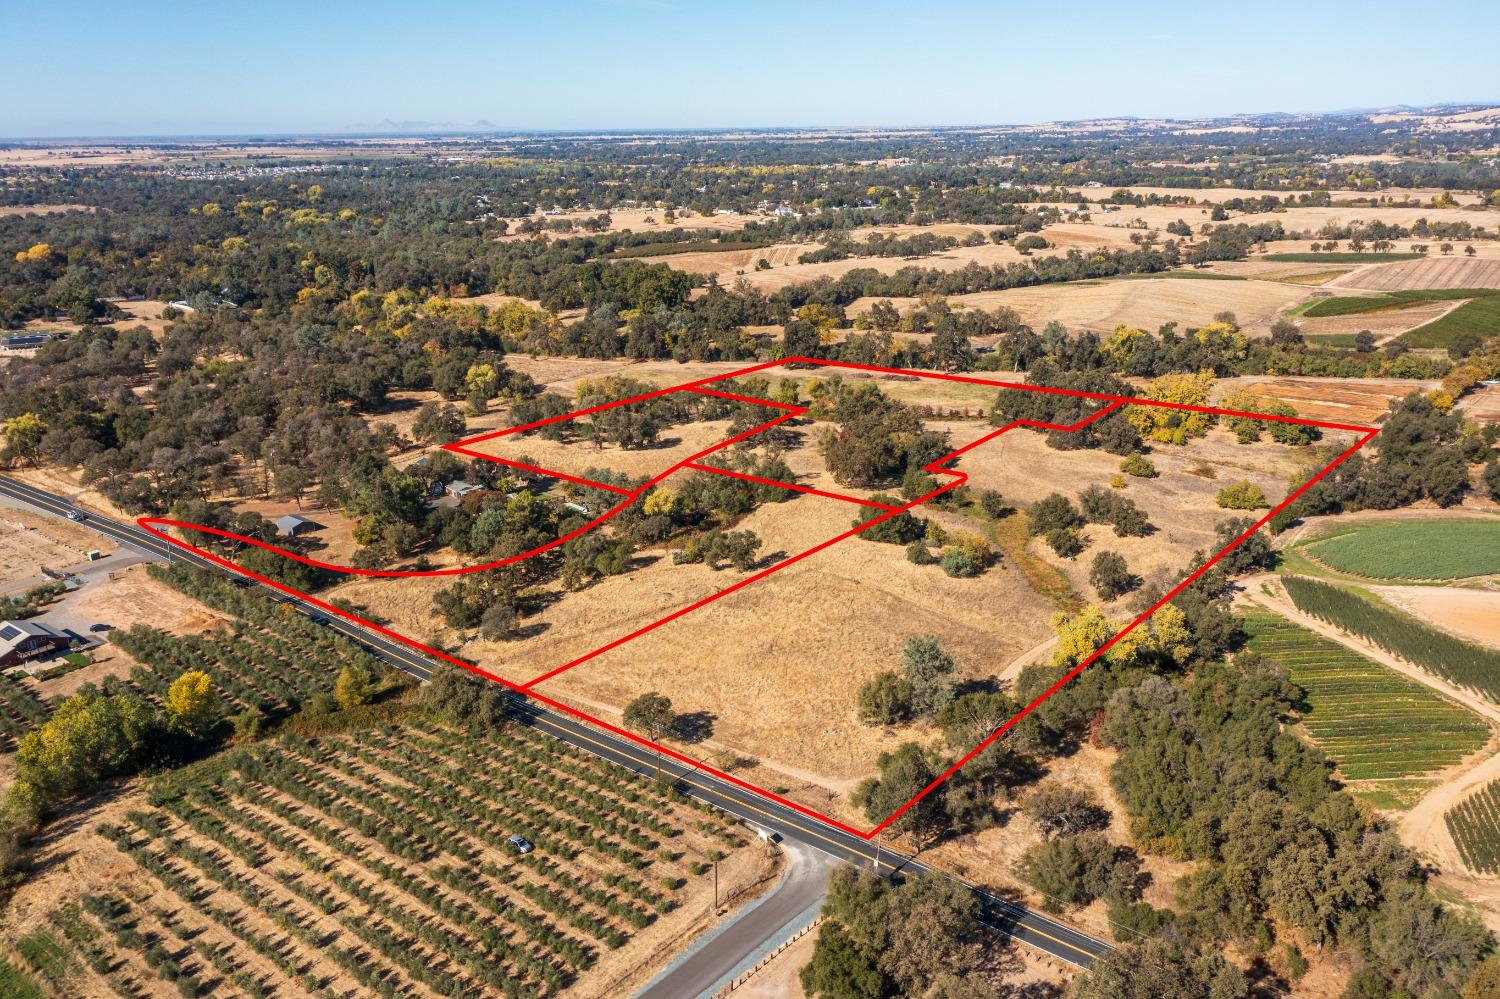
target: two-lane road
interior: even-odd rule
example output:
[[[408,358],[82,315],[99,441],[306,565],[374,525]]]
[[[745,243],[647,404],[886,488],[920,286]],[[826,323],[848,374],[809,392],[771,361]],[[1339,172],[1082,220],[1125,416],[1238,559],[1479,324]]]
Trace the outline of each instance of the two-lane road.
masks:
[[[874,866],[882,875],[915,874],[933,870],[925,864],[681,762],[657,754],[646,747],[540,703],[517,692],[508,691],[517,717],[566,743],[642,775],[674,780],[681,790],[757,826],[850,864]],[[1083,967],[1112,949],[1108,943],[963,881],[979,900],[987,926],[1062,961]],[[362,644],[384,661],[420,679],[429,680],[435,664],[423,654],[395,640],[333,615],[306,601],[272,590],[279,599],[291,600],[305,612],[327,616],[329,625]],[[137,526],[89,513],[83,525],[163,561],[192,564],[215,572],[228,573],[223,566],[164,541]],[[54,515],[65,516],[74,508],[70,500],[0,475],[0,492]]]

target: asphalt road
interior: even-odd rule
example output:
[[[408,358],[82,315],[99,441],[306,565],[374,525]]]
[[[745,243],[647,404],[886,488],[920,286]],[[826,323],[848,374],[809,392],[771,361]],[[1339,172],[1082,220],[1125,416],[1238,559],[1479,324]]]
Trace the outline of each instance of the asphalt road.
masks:
[[[816,904],[826,891],[830,874],[839,862],[831,856],[803,843],[789,840],[783,843],[789,866],[774,890],[716,930],[712,936],[636,995],[636,999],[672,999],[709,994],[725,978],[791,923]]]
[[[661,757],[646,747],[583,722],[515,692],[509,692],[517,719],[569,744],[639,774],[673,780],[679,789],[786,840],[807,845],[839,861],[875,867],[883,876],[908,876],[933,870],[927,865],[668,757]],[[1111,945],[1016,903],[964,883],[979,899],[985,923],[994,930],[1063,961],[1082,967],[1112,950]],[[420,679],[428,680],[436,663],[414,649],[274,589],[265,588],[278,599],[292,601],[305,612],[328,617],[328,625],[358,641],[384,661]],[[89,513],[83,525],[165,562],[184,563],[227,574],[222,566],[162,540],[136,526]],[[0,475],[0,493],[22,500],[36,509],[63,517],[73,508],[69,500]]]

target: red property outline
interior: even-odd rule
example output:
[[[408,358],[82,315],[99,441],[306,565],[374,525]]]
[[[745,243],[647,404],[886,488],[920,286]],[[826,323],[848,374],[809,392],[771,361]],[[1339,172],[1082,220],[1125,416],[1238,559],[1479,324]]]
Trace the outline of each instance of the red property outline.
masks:
[[[433,570],[371,570],[325,563],[234,532],[165,518],[140,517],[136,523],[161,539],[433,657],[469,671],[533,699],[853,835],[871,840],[1113,647],[1332,470],[1374,438],[1380,428],[1022,384],[965,375],[910,370],[791,356],[444,445],[442,449],[622,495],[622,501],[580,528],[525,553],[484,564]],[[942,466],[1017,427],[1073,432],[1127,404],[1303,425],[1358,434],[1360,438],[1217,553],[1060,678],[899,808],[868,830],[856,828],[537,692],[534,686],[882,522],[965,484],[968,474]],[[391,577],[463,575],[513,563],[560,546],[612,518],[665,478],[683,469],[727,475],[883,510],[871,520],[742,580],[525,683],[517,683],[245,568],[225,558],[166,533],[161,527],[197,531],[253,545],[308,565],[352,575]],[[950,477],[949,483],[898,507],[785,482],[765,479],[699,463],[707,456],[805,413],[808,407],[729,393],[706,386],[791,364],[838,368],[1073,396],[1106,403],[1073,426],[1018,419],[998,428],[928,464],[924,471]],[[679,461],[632,490],[469,450],[470,445],[682,391],[688,391],[785,410],[781,415]]]

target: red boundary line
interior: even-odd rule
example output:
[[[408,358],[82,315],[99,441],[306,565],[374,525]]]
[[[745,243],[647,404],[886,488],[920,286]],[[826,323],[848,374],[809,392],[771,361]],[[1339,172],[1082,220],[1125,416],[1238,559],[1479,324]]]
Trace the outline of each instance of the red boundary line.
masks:
[[[1112,648],[1117,643],[1378,434],[1379,428],[1014,383],[947,373],[927,372],[791,356],[511,428],[506,428],[442,446],[446,450],[612,492],[627,498],[579,529],[526,553],[486,564],[438,570],[365,570],[316,561],[261,541],[216,528],[157,517],[138,517],[137,524],[161,539],[433,657],[456,666],[815,819],[867,840],[872,839]],[[936,498],[967,481],[966,473],[941,466],[1019,426],[1072,433],[1127,404],[1289,423],[1359,433],[1360,438],[1176,586],[1048,688],[896,810],[867,831],[859,829],[533,690],[537,684],[890,518]],[[658,483],[683,468],[731,475],[762,483],[871,506],[870,501],[696,464],[700,459],[806,412],[808,407],[737,395],[705,386],[792,363],[850,369],[1081,397],[1109,403],[1073,425],[1060,425],[1028,420],[1015,420],[926,465],[926,472],[952,477],[952,481],[900,507],[885,507],[885,512],[833,538],[747,578],[525,684],[519,684],[265,576],[160,530],[158,526],[198,531],[251,544],[313,566],[354,575],[387,577],[459,575],[508,565],[559,546],[610,519]],[[784,414],[682,460],[632,490],[469,450],[467,445],[535,429],[612,408],[658,398],[681,390],[788,410]]]

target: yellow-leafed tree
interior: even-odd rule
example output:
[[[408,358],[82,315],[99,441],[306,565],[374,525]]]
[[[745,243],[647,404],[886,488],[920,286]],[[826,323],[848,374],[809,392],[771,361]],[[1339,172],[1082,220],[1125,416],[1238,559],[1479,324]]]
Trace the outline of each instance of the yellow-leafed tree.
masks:
[[[169,722],[172,726],[196,738],[206,735],[217,725],[222,716],[222,703],[209,675],[205,671],[191,670],[182,674],[171,684],[167,693],[165,704]]]

